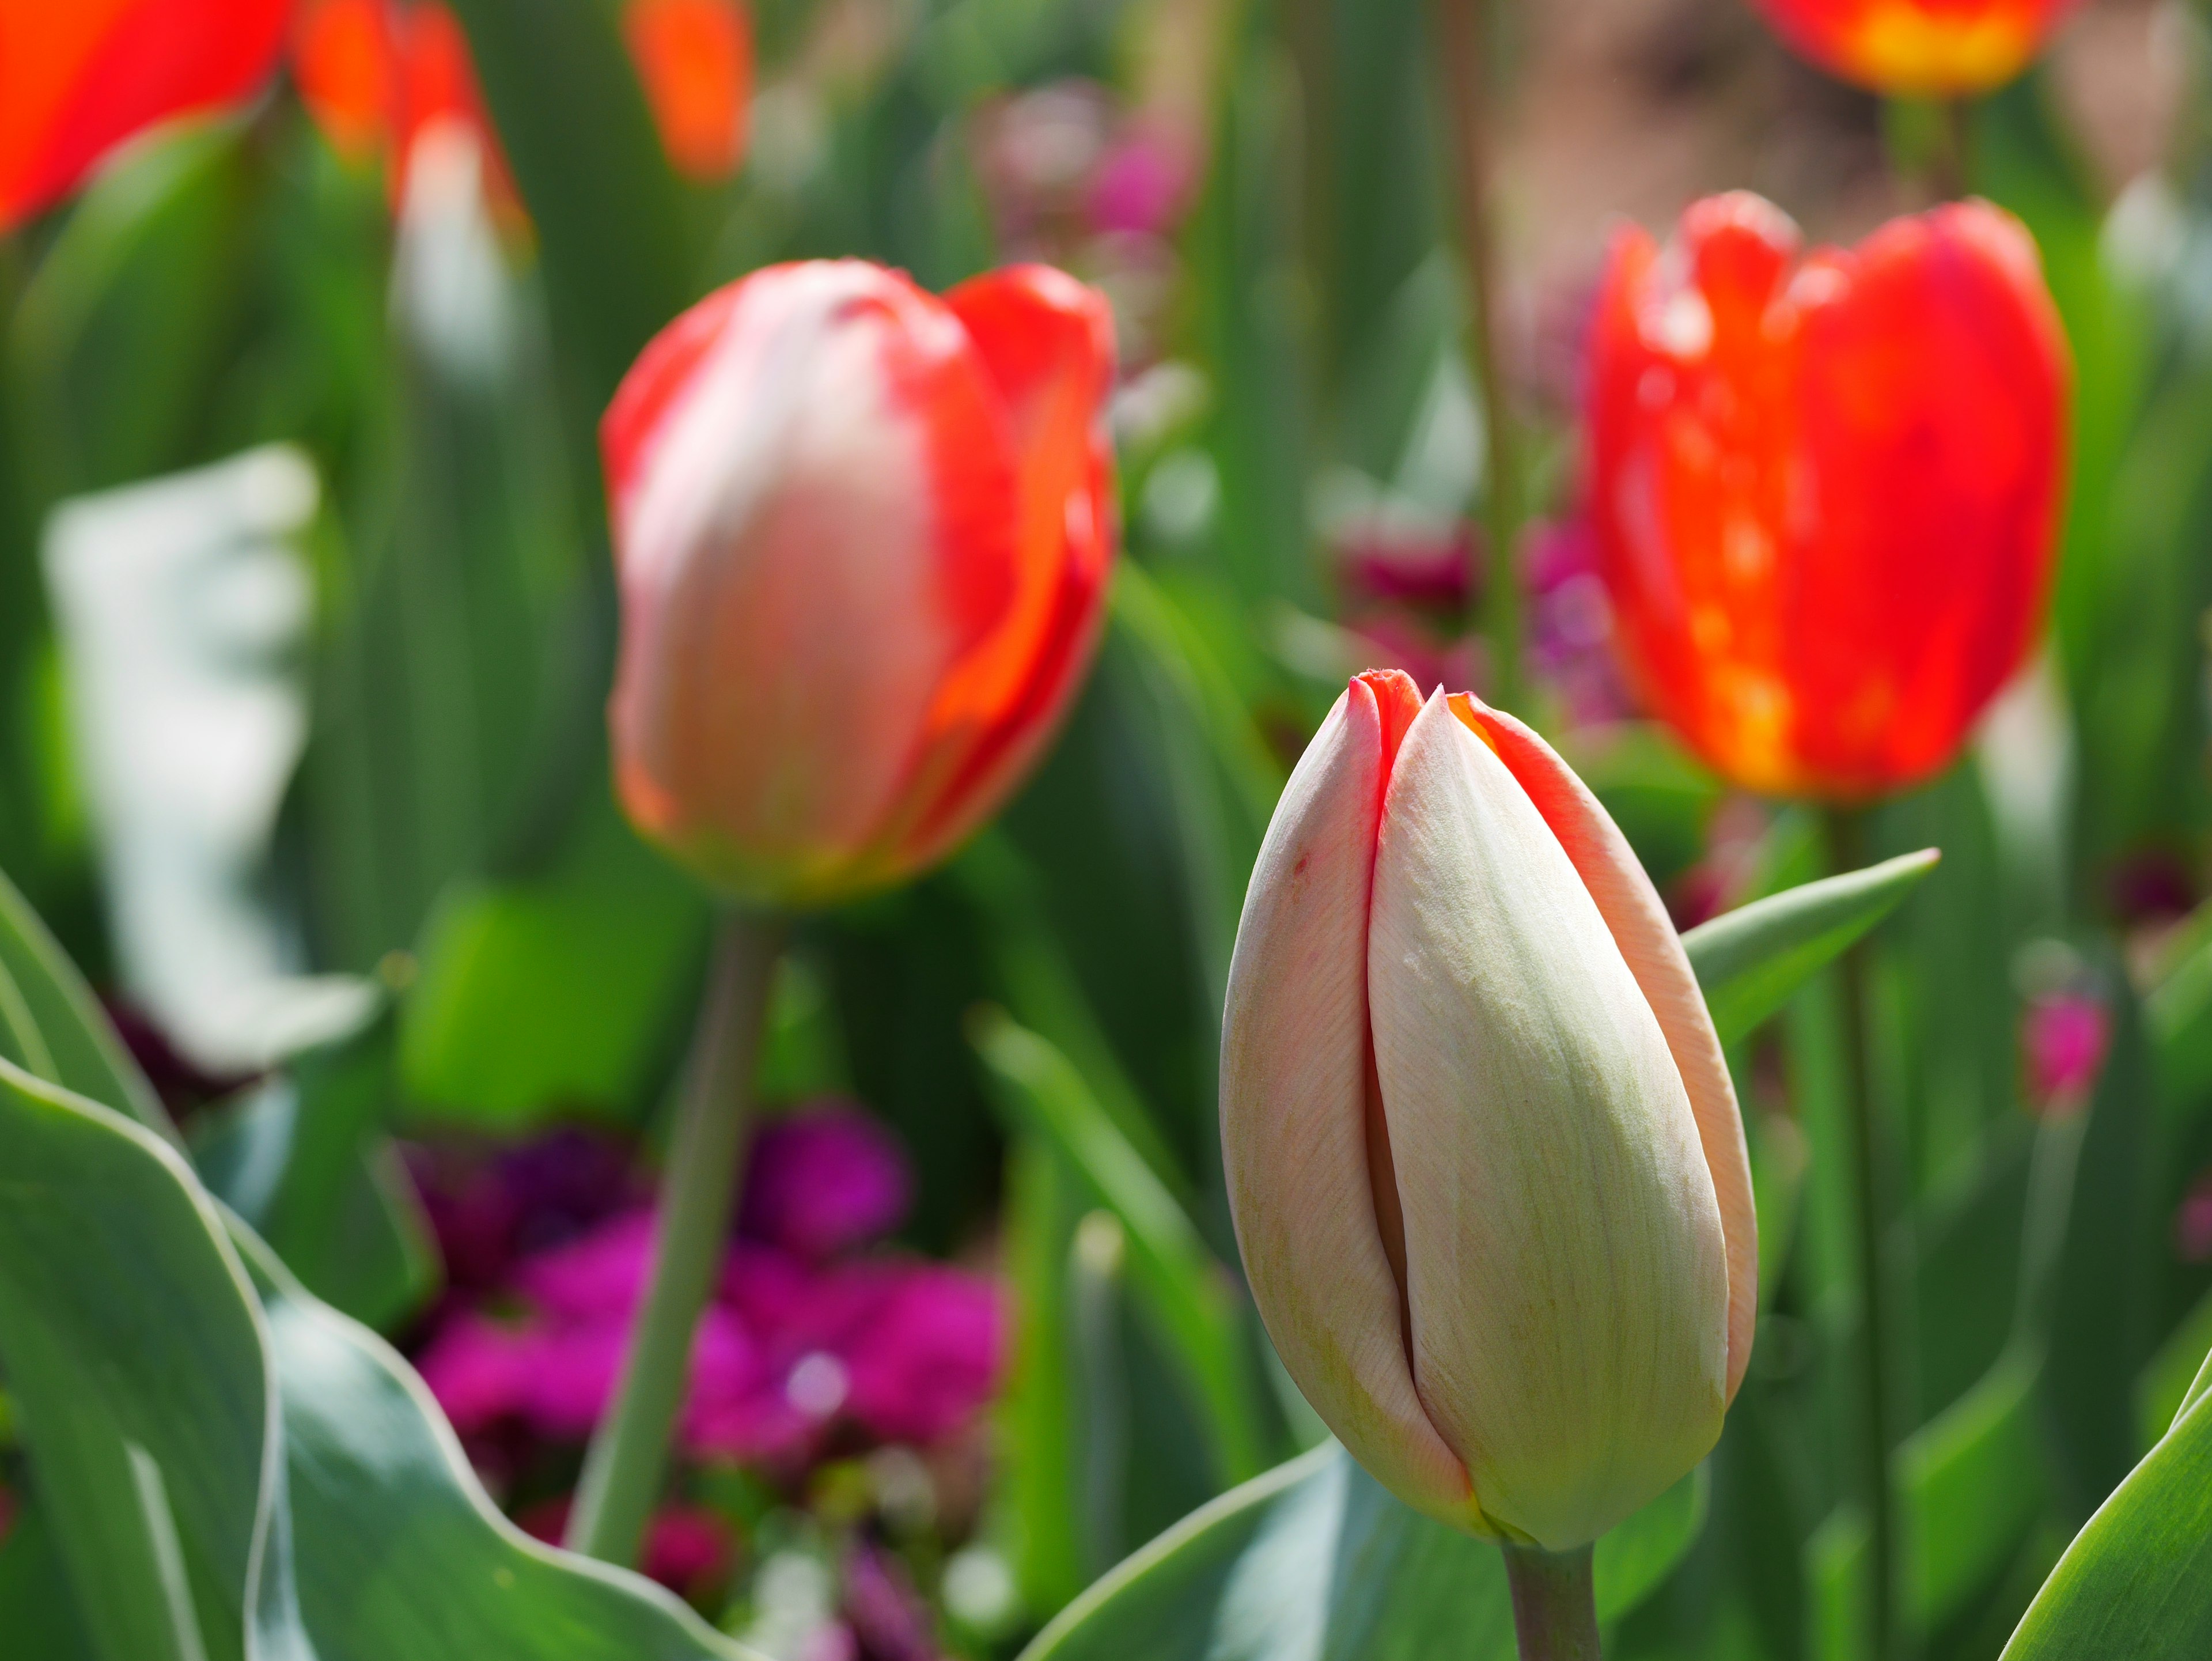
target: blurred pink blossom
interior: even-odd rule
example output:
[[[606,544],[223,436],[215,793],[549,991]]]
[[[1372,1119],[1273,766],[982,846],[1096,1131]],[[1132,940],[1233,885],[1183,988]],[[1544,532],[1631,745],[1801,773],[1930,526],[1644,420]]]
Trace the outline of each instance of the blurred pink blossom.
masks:
[[[1164,135],[1133,123],[1098,158],[1090,180],[1086,203],[1090,224],[1095,231],[1158,238],[1172,234],[1188,199],[1193,181],[1194,165],[1183,148]]]
[[[2101,1069],[2110,1038],[2110,1017],[2102,1002],[2086,993],[2069,991],[2045,995],[2032,1000],[2022,1015],[2021,1031],[2026,1089],[2030,1106],[2041,1116],[2063,1116],[2076,1112],[2087,1104]]]
[[[903,1220],[912,1199],[912,1177],[902,1151],[878,1120],[841,1103],[774,1121],[763,1127],[754,1141],[739,1215],[739,1232],[814,1261],[855,1248],[890,1232]]]
[[[2173,1227],[2175,1252],[2182,1261],[2193,1264],[2212,1261],[2212,1170],[2205,1171],[2192,1182],[2176,1211]]]
[[[1577,518],[1541,521],[1531,527],[1527,539],[1524,578],[1529,596],[1528,654],[1532,673],[1552,686],[1570,726],[1588,726],[1623,720],[1637,709],[1615,660],[1611,607],[1596,569],[1596,545],[1584,521]]]

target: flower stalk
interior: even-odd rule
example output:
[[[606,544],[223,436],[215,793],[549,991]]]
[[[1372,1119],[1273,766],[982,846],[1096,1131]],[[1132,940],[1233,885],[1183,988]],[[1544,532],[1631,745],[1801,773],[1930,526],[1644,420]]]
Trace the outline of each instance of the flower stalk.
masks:
[[[1501,1547],[1510,1587],[1521,1661],[1601,1661],[1601,1652],[1595,1606],[1592,1546],[1559,1555],[1506,1543]]]
[[[1899,1653],[1899,1573],[1896,1503],[1889,1462],[1895,1439],[1892,1409],[1893,1319],[1883,1241],[1885,1230],[1880,1140],[1871,1090],[1869,1013],[1871,941],[1863,938],[1848,952],[1842,963],[1844,1015],[1843,1070],[1850,1151],[1855,1231],[1859,1251],[1862,1487],[1869,1528],[1871,1653],[1886,1659]],[[1839,874],[1867,864],[1864,816],[1858,809],[1834,808],[1826,817],[1832,869]]]
[[[628,1567],[634,1564],[661,1488],[672,1430],[684,1398],[694,1334],[720,1266],[739,1176],[767,996],[782,934],[780,919],[732,910],[720,929],[686,1066],[678,1123],[666,1161],[659,1208],[659,1232],[643,1305],[632,1330],[614,1401],[590,1444],[565,1544],[574,1551]]]
[[[1484,522],[1490,555],[1476,618],[1486,642],[1491,680],[1486,697],[1494,706],[1511,711],[1522,703],[1520,597],[1516,555],[1526,507],[1521,437],[1507,386],[1499,337],[1498,265],[1490,193],[1489,102],[1486,90],[1485,0],[1431,0],[1431,14],[1445,106],[1449,173],[1456,194],[1462,259],[1467,288],[1467,348],[1481,405],[1485,432]]]

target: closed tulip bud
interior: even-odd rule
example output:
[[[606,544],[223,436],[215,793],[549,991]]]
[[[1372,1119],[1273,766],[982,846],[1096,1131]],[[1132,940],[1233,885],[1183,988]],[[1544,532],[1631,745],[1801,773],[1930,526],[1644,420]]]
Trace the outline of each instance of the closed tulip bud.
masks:
[[[1983,202],[1960,204],[1890,222],[1854,250],[1820,249],[1801,259],[1796,227],[1759,198],[1739,192],[1693,204],[1666,250],[1635,228],[1617,238],[1591,326],[1586,454],[1590,521],[1626,665],[1649,703],[1717,770],[1749,789],[1858,802],[1922,782],[1951,764],[1975,721],[2033,646],[2051,576],[2064,459],[2070,359],[2031,240],[2015,219]]]
[[[0,232],[57,202],[77,186],[119,144],[160,122],[241,102],[258,92],[275,68],[289,11],[289,0],[64,0],[52,5],[10,5],[0,24]]]
[[[2050,33],[2076,0],[1752,0],[1755,7],[1792,48],[1832,74],[1876,92],[1897,95],[1952,97],[1984,92],[2015,77],[2040,51]]]
[[[623,604],[620,658],[609,714],[618,792],[637,827],[717,885],[756,901],[789,905],[824,904],[902,880],[943,857],[1003,801],[1037,756],[1070,700],[1095,643],[1113,545],[1109,452],[1101,415],[1113,364],[1110,314],[1098,293],[1048,267],[1016,266],[971,280],[939,299],[877,265],[843,260],[769,267],[708,296],[657,337],[623,381],[602,428]]]
[[[1465,694],[1421,697],[1395,670],[1355,678],[1298,764],[1268,830],[1245,904],[1229,982],[1222,1065],[1223,1143],[1232,1212],[1254,1297],[1288,1372],[1346,1447],[1408,1506],[1475,1534],[1562,1552],[1588,1542],[1683,1476],[1712,1446],[1747,1360],[1756,1305],[1756,1241],[1747,1164],[1729,1075],[1690,966],[1654,889],[1603,808],[1540,738]]]

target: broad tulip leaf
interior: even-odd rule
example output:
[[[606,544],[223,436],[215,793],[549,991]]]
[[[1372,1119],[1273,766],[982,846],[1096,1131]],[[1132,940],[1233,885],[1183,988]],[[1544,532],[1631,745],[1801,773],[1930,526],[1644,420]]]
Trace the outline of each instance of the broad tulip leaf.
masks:
[[[2178,1422],[2101,1506],[2066,1550],[2003,1652],[2003,1661],[2074,1661],[2085,1657],[2127,1657],[2129,1661],[2197,1661],[2212,1652],[2212,1413],[2201,1391],[2187,1402]]]
[[[1884,918],[1939,861],[1939,851],[1929,849],[1785,891],[1722,915],[1687,932],[1682,940],[1723,1044],[1735,1044],[1783,1006],[1797,989]]]
[[[194,1611],[202,1641],[100,1648],[112,1661],[174,1654],[216,1661],[730,1661],[744,1653],[649,1581],[532,1542],[495,1512],[418,1378],[380,1339],[302,1292],[244,1224],[222,1215],[172,1148],[116,1114],[0,1064],[0,1345],[31,1450],[40,1504],[54,1520],[88,1624],[113,1626],[112,1606],[169,1598]],[[134,1556],[190,1566],[190,1575],[118,1572]],[[152,1552],[110,1555],[106,1548],[149,1524]]]
[[[0,875],[0,1057],[14,1062],[24,1070],[125,1114],[162,1135],[173,1137],[174,1131],[153,1088],[116,1035],[88,988],[32,908],[4,875]]]
[[[1516,1652],[1510,1597],[1498,1548],[1420,1516],[1391,1497],[1333,1442],[1262,1475],[1198,1512],[1109,1573],[1062,1613],[1024,1653],[1023,1661],[1425,1661],[1443,1654],[1473,1661],[1511,1661]],[[1682,1557],[1702,1525],[1705,1499],[1703,1471],[1694,1472],[1603,1538],[1597,1548],[1597,1599],[1601,1620],[1617,1620],[1648,1595]]]

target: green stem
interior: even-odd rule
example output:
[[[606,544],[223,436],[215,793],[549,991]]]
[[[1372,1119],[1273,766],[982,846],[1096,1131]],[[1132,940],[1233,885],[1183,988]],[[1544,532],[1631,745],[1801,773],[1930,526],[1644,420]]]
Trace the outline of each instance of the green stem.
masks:
[[[1497,313],[1498,272],[1489,185],[1487,99],[1485,92],[1484,0],[1431,0],[1447,119],[1449,168],[1455,190],[1468,312],[1467,344],[1484,417],[1486,447],[1484,507],[1489,557],[1479,618],[1490,659],[1490,700],[1501,707],[1512,708],[1521,698],[1521,628],[1517,551],[1525,496],[1520,434],[1505,380]]]
[[[695,1328],[720,1271],[743,1153],[749,1101],[768,992],[782,930],[774,920],[732,913],[720,933],[687,1062],[679,1116],[664,1171],[656,1249],[645,1299],[633,1330],[614,1404],[591,1443],[565,1542],[570,1549],[624,1567],[634,1563],[662,1484],[672,1431],[683,1400]]]
[[[1863,1496],[1869,1518],[1871,1564],[1871,1626],[1875,1661],[1891,1661],[1899,1654],[1899,1570],[1896,1503],[1889,1460],[1895,1440],[1891,1400],[1892,1312],[1883,1243],[1885,1232],[1880,1139],[1871,1091],[1869,1013],[1871,940],[1862,938],[1844,958],[1845,1098],[1850,1143],[1861,1315]],[[1826,822],[1832,868],[1838,874],[1866,865],[1865,820],[1858,810],[1831,809]]]
[[[1501,1547],[1508,1577],[1521,1661],[1601,1661],[1601,1652],[1595,1607],[1592,1546],[1558,1555],[1508,1544]]]

